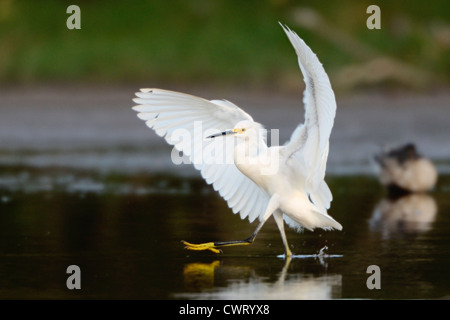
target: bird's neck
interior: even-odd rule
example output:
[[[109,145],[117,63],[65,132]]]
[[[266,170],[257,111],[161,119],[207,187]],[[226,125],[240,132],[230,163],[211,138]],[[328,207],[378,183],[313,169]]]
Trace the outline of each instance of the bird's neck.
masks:
[[[256,157],[262,152],[267,150],[267,145],[265,141],[262,136],[254,136],[250,137],[247,137],[239,141],[236,146],[235,151],[235,159],[237,155],[242,156],[246,158],[252,157]]]

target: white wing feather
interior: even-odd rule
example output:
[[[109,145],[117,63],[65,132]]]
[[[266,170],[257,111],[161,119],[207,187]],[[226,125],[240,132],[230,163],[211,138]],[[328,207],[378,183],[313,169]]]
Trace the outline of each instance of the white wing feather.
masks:
[[[305,88],[303,100],[305,108],[305,123],[298,126],[292,135],[290,140],[285,146],[283,151],[289,163],[300,176],[305,174],[301,172],[308,172],[308,175],[300,178],[306,179],[305,188],[314,203],[324,214],[329,207],[332,197],[330,190],[324,180],[329,147],[329,139],[334,122],[336,111],[336,105],[335,96],[328,77],[322,65],[317,57],[299,36],[288,28],[282,25],[284,30],[295,50],[297,55],[300,68],[304,77],[306,88]]]
[[[139,105],[132,107],[138,112],[138,117],[146,122],[146,124],[169,143],[189,157],[195,168],[200,171],[202,176],[208,184],[212,184],[213,188],[226,200],[233,213],[239,212],[242,219],[248,217],[251,222],[261,215],[269,199],[268,195],[258,186],[243,174],[239,170],[233,163],[233,144],[225,143],[224,139],[205,139],[209,130],[210,134],[233,128],[241,120],[252,120],[251,116],[229,101],[223,100],[208,100],[182,93],[158,89],[143,89],[136,93],[137,98],[132,100]],[[191,141],[184,141],[178,134],[180,129],[184,129]],[[202,133],[194,128],[195,121],[200,121],[202,128]],[[212,154],[207,150],[218,150],[217,154]],[[217,148],[212,144],[220,144]]]

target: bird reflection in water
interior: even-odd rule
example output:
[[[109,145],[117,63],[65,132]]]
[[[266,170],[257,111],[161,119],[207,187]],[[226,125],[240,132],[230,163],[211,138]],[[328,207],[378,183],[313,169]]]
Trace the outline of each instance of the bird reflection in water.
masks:
[[[175,298],[202,299],[242,299],[249,300],[268,299],[272,300],[277,299],[285,300],[292,299],[328,299],[341,297],[342,281],[342,274],[321,274],[301,272],[293,272],[290,266],[292,259],[288,257],[285,261],[283,268],[277,275],[276,281],[273,281],[271,276],[260,276],[251,266],[234,265],[228,266],[222,265],[218,260],[211,263],[191,263],[186,265],[183,272],[185,284],[189,292],[177,294]],[[224,278],[227,280],[221,286],[216,283],[221,281],[217,278]],[[319,258],[318,263],[322,264]]]
[[[438,210],[436,202],[433,197],[426,193],[434,188],[438,176],[436,168],[430,160],[418,153],[416,147],[411,143],[397,148],[385,151],[375,156],[375,160],[378,165],[380,183],[387,188],[387,197],[383,199],[376,205],[369,223],[371,230],[381,232],[384,238],[389,238],[395,234],[415,234],[424,232],[431,229],[432,224],[435,220]]]
[[[422,193],[415,193],[402,196],[398,198],[385,198],[380,201],[375,208],[369,223],[371,230],[381,232],[384,238],[389,238],[395,234],[412,234],[421,233],[430,230],[433,222],[434,222],[437,214],[437,205],[434,199],[430,195]]]
[[[220,266],[220,260],[216,260],[210,263],[204,263],[198,262],[194,263],[190,263],[185,266],[183,271],[184,281],[187,288],[191,290],[212,288],[214,285],[214,279],[215,269]]]

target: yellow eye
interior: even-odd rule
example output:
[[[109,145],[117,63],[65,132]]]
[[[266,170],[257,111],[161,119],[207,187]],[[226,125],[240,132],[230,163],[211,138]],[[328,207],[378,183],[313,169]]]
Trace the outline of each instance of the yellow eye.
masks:
[[[247,129],[243,128],[241,130],[242,132],[246,132],[244,131]]]

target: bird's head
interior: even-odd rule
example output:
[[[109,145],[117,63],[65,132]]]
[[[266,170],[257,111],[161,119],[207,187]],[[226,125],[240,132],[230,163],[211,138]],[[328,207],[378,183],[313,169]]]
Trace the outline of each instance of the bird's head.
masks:
[[[231,136],[231,135],[237,138],[239,138],[254,137],[258,135],[261,128],[261,125],[252,121],[246,120],[244,120],[239,122],[235,125],[233,129],[228,130],[208,136],[207,138],[214,138],[222,136]]]

